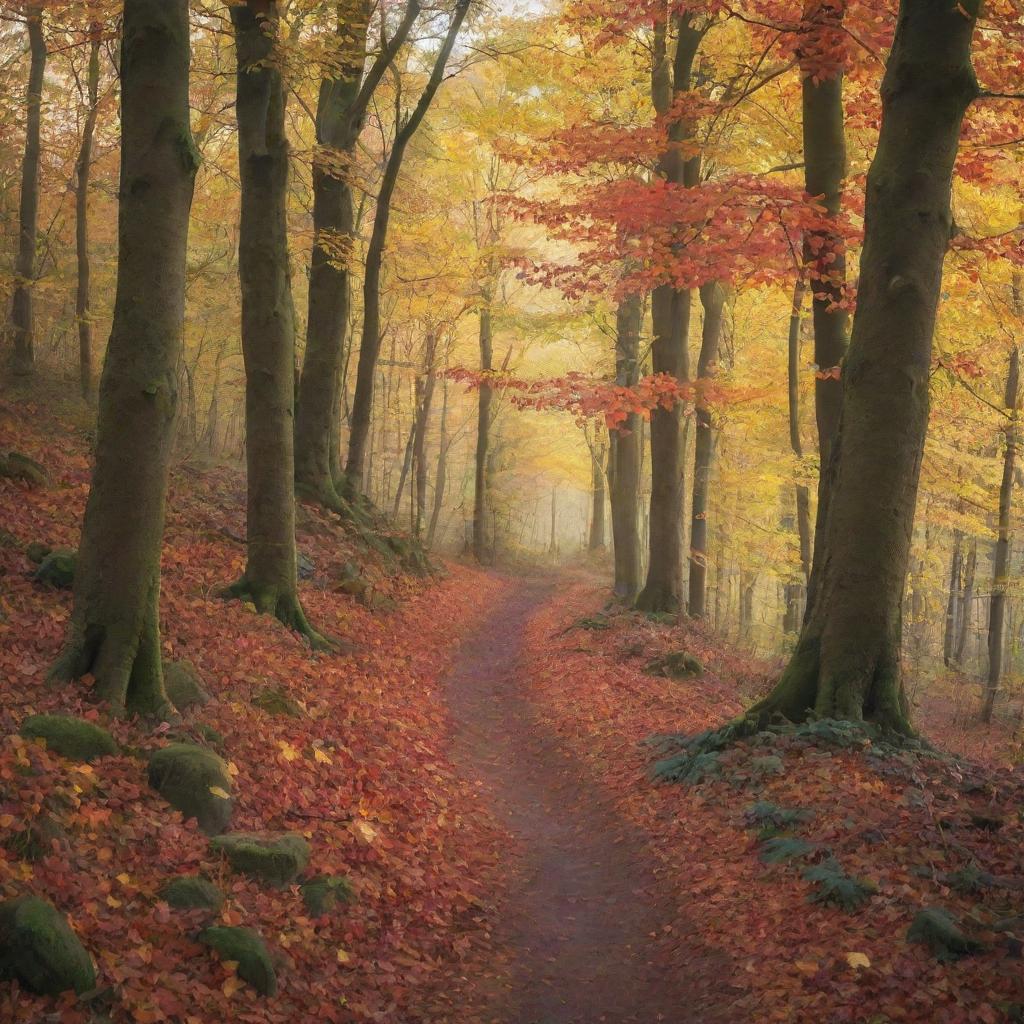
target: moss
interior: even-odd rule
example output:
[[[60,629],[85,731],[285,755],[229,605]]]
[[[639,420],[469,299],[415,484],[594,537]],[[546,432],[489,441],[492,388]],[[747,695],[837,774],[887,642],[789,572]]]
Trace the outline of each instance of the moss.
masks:
[[[1,845],[17,858],[35,863],[40,861],[54,852],[54,845],[65,850],[69,845],[68,835],[58,821],[50,814],[45,811],[37,814],[22,830],[6,832]]]
[[[274,995],[277,988],[276,974],[266,945],[258,933],[248,928],[218,926],[205,929],[199,936],[200,941],[209,946],[217,952],[221,960],[236,963],[238,976],[249,983],[262,995]]]
[[[311,916],[318,917],[334,909],[340,904],[348,904],[354,901],[355,895],[348,879],[342,876],[331,876],[321,875],[308,880],[301,885],[300,890],[307,911]]]
[[[234,801],[230,798],[231,781],[226,764],[218,756],[207,749],[190,744],[178,743],[157,750],[151,757],[149,763],[149,782],[171,805],[181,812],[185,819],[195,818],[202,831],[208,835],[217,835],[229,825]],[[219,793],[229,793],[226,799]]]
[[[71,760],[90,762],[99,757],[115,755],[118,751],[118,747],[110,732],[93,723],[73,716],[44,714],[30,716],[22,723],[20,734],[26,738],[44,740],[48,749]]]
[[[164,661],[162,666],[165,692],[173,705],[180,712],[194,706],[205,706],[212,699],[209,693],[202,686],[200,677],[194,665],[185,659],[178,661]]]
[[[4,455],[0,455],[0,476],[20,480],[34,487],[40,487],[45,486],[50,482],[45,469],[40,463],[21,453],[12,451]]]
[[[42,542],[36,541],[28,544],[25,548],[25,554],[29,561],[38,566],[50,554],[53,549],[48,545]]]
[[[222,893],[212,882],[198,876],[179,876],[166,883],[160,890],[160,896],[174,909],[205,909],[218,912],[225,901]]]
[[[211,850],[224,854],[233,870],[267,882],[278,887],[283,887],[293,882],[308,863],[310,852],[309,845],[303,837],[293,834],[274,836],[246,833],[232,833],[215,838],[210,843]]]
[[[68,549],[59,549],[51,552],[44,557],[33,576],[34,580],[58,589],[71,589],[73,585],[77,558],[76,552]]]
[[[832,905],[851,912],[858,909],[869,900],[875,891],[874,885],[847,875],[836,860],[830,858],[822,863],[804,871],[804,879],[817,885],[811,896],[811,901],[827,905]]]
[[[670,678],[682,678],[701,675],[704,671],[704,667],[700,660],[686,651],[674,651],[665,654],[651,660],[644,669],[648,674],[666,676]]]
[[[787,836],[777,836],[766,840],[761,847],[760,858],[763,863],[770,864],[783,863],[787,861],[806,857],[815,852],[817,848],[814,844],[797,837]]]
[[[268,714],[278,717],[303,717],[305,713],[302,707],[281,688],[272,688],[268,687],[259,691],[252,699],[252,704]]]
[[[65,919],[50,903],[32,896],[26,896],[0,904],[0,976],[14,976],[29,990],[38,994],[54,995],[71,989],[80,994],[94,989],[96,984],[95,971],[91,958]]]

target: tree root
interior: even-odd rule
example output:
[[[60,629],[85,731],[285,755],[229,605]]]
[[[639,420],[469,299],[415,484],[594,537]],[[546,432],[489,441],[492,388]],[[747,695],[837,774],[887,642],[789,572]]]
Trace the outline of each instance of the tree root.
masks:
[[[252,602],[258,613],[271,615],[291,630],[304,637],[314,650],[336,652],[341,648],[341,644],[314,629],[309,622],[296,593],[290,588],[254,584],[244,576],[240,580],[221,591],[220,596],[225,599],[236,599]]]

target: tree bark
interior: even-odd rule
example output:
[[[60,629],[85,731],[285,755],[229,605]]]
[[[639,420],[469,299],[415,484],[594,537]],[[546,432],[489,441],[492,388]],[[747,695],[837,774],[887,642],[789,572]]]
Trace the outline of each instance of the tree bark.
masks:
[[[372,418],[374,377],[381,344],[380,309],[380,278],[394,191],[407,147],[426,114],[443,79],[446,66],[469,6],[469,0],[457,0],[443,43],[435,60],[431,74],[414,109],[397,128],[396,135],[386,163],[378,194],[373,229],[367,250],[364,283],[363,327],[351,415],[349,445],[345,472],[347,488],[354,493],[362,491],[364,459]]]
[[[98,108],[99,58],[101,27],[95,24],[89,27],[91,36],[86,85],[87,93],[87,107],[80,148],[76,164],[76,250],[77,262],[76,321],[78,326],[80,382],[82,396],[88,400],[92,398],[93,389],[92,329],[90,299],[90,277],[88,205],[92,157],[92,146]]]
[[[241,193],[241,216],[239,238],[242,346],[246,377],[247,561],[244,576],[226,591],[226,596],[250,599],[259,612],[273,615],[317,644],[323,641],[309,625],[298,598],[296,560],[294,482],[294,373],[295,339],[287,233],[288,145],[285,130],[285,90],[274,56],[278,21],[277,0],[251,0],[231,8],[237,58],[237,115]]]
[[[592,452],[592,467],[591,512],[588,548],[591,552],[603,551],[605,547],[605,514],[606,492],[605,481],[607,450],[603,444]]]
[[[35,367],[34,344],[35,331],[33,290],[36,280],[37,262],[41,110],[47,52],[43,23],[43,3],[27,3],[25,9],[30,47],[30,64],[26,103],[26,132],[22,166],[19,218],[19,242],[15,268],[15,279],[9,323],[9,331],[12,345],[10,368],[15,377],[32,375]]]
[[[830,500],[818,543],[819,585],[811,597],[797,648],[776,689],[749,714],[753,722],[764,722],[776,712],[793,721],[813,713],[825,717],[871,721],[895,731],[911,731],[900,667],[902,604],[928,413],[928,385],[935,318],[941,288],[942,268],[951,233],[950,190],[963,115],[979,91],[969,57],[977,7],[938,8],[929,0],[902,0],[894,41],[882,85],[883,118],[878,146],[868,177],[858,308],[844,374],[843,405],[834,452],[828,467]]]
[[[1020,399],[1019,391],[1020,373],[1020,351],[1015,345],[1010,354],[1004,402],[1008,417],[1006,426],[1002,481],[999,493],[999,511],[997,537],[993,559],[993,580],[991,593],[988,641],[988,670],[986,691],[980,718],[985,723],[991,722],[1002,674],[1005,618],[1012,535],[1011,521]]]
[[[435,385],[434,367],[437,339],[436,334],[430,334],[427,339],[424,358],[424,370],[419,380],[420,400],[417,406],[414,432],[413,455],[414,464],[415,508],[413,519],[413,535],[418,541],[421,536],[426,515],[427,488],[426,436],[429,423]]]
[[[968,549],[964,572],[960,603],[961,611],[954,653],[954,663],[959,671],[963,671],[965,649],[973,612],[975,583],[977,560],[977,539],[972,538]]]
[[[800,426],[799,368],[802,309],[806,287],[802,278],[798,278],[794,288],[788,335],[788,404],[790,445],[796,460],[802,460],[803,454]],[[786,610],[784,620],[784,633],[793,633],[799,629],[799,609],[811,570],[812,540],[811,536],[809,491],[806,485],[797,482],[795,489],[796,522],[803,582],[787,584],[785,590]]]
[[[335,483],[337,429],[340,416],[341,371],[351,295],[349,262],[355,225],[353,198],[349,177],[367,107],[380,80],[405,41],[420,10],[418,0],[408,0],[401,24],[363,77],[368,31],[373,4],[367,0],[359,0],[355,13],[347,17],[343,5],[338,6],[336,32],[339,49],[339,66],[321,80],[316,113],[316,149],[312,166],[314,236],[310,266],[306,345],[298,389],[295,429],[295,481],[297,493],[338,512],[343,508]]]
[[[706,591],[708,540],[708,516],[710,481],[714,450],[713,424],[710,408],[698,393],[696,405],[696,433],[692,493],[691,532],[689,568],[688,614],[693,618],[704,618],[706,614]],[[725,291],[719,283],[713,282],[700,287],[700,295],[704,313],[701,350],[698,359],[698,387],[715,376],[724,315]]]
[[[488,504],[487,485],[488,481],[487,466],[488,452],[490,441],[491,409],[493,390],[485,379],[481,381],[478,396],[477,435],[475,457],[475,481],[473,523],[473,554],[478,563],[483,564],[487,555],[486,532],[486,519]],[[485,300],[479,315],[479,343],[481,372],[485,374],[493,370],[493,344],[489,296],[485,296]]]
[[[446,378],[442,385],[442,403],[439,433],[439,446],[435,476],[433,504],[426,539],[426,549],[431,550],[434,544],[436,532],[443,506],[447,482],[447,460],[449,444],[447,424],[448,418],[448,386]]]
[[[112,328],[100,383],[95,463],[75,572],[73,613],[65,646],[51,673],[56,680],[94,675],[97,694],[114,710],[163,715],[171,710],[163,687],[159,625],[160,563],[168,469],[177,399],[177,370],[183,335],[187,231],[198,157],[190,133],[188,100],[190,44],[187,0],[125,0],[121,53],[121,178],[118,225],[118,274]]]
[[[630,413],[620,429],[610,432],[610,465],[612,469],[610,483],[611,512],[615,570],[614,594],[624,602],[632,604],[639,592],[642,581],[642,551],[639,518],[639,500],[641,476],[641,457],[642,419],[637,413]],[[632,386],[639,378],[640,337],[643,314],[643,304],[640,295],[629,295],[618,304],[616,330],[616,382],[621,386]]]
[[[684,489],[682,427],[684,411],[682,403],[676,403],[671,409],[657,408],[651,413],[651,458],[652,478],[649,517],[649,552],[647,578],[636,604],[642,611],[675,613],[683,603],[682,578]],[[651,351],[653,371],[684,381],[689,377],[688,343],[691,297],[689,289],[680,290],[670,283],[657,286],[652,293],[653,342]],[[676,17],[678,37],[676,52],[669,71],[664,22],[656,26],[655,57],[652,78],[652,97],[657,115],[668,116],[677,97],[691,88],[693,62],[704,34],[693,27],[691,14]],[[699,159],[684,160],[679,146],[690,134],[688,123],[678,119],[669,129],[669,140],[673,145],[660,157],[659,173],[673,187],[692,187],[698,183]]]
[[[954,530],[951,556],[946,614],[944,626],[943,663],[947,668],[953,666],[958,623],[962,612],[960,601],[963,567],[963,535],[961,530]]]

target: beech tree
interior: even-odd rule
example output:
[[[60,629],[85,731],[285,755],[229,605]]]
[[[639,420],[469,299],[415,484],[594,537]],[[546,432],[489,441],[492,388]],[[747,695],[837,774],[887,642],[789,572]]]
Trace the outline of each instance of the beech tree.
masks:
[[[42,0],[33,0],[22,5],[29,40],[30,60],[26,97],[26,130],[21,175],[18,246],[15,268],[15,281],[9,319],[9,335],[11,343],[10,367],[14,376],[26,376],[33,372],[35,364],[35,325],[33,289],[36,281],[38,229],[41,111],[47,49],[44,27],[44,5]]]
[[[275,50],[279,19],[276,0],[253,0],[231,8],[237,59],[236,107],[241,195],[238,265],[241,288],[242,346],[246,380],[245,399],[247,494],[247,562],[243,577],[226,590],[226,596],[251,600],[258,612],[271,614],[318,645],[326,641],[310,627],[298,598],[295,523],[293,435],[295,332],[287,233],[287,205],[289,150],[285,127],[285,89]]]
[[[868,176],[858,304],[843,373],[843,401],[834,453],[826,469],[830,496],[819,540],[816,581],[794,655],[775,690],[749,713],[761,723],[777,713],[795,722],[810,715],[868,721],[898,732],[911,731],[900,666],[902,605],[929,405],[928,382],[943,263],[952,233],[950,202],[952,176],[964,114],[979,92],[971,61],[971,43],[977,15],[977,4],[938,9],[928,0],[902,0],[893,44],[881,88],[883,115],[878,145]]]
[[[90,674],[96,679],[96,692],[115,710],[161,715],[170,709],[163,687],[159,619],[160,563],[168,469],[177,399],[177,372],[183,334],[186,252],[189,216],[198,159],[191,140],[188,99],[190,54],[187,0],[124,0],[121,52],[121,180],[118,222],[118,273],[113,322],[99,389],[95,463],[74,578],[74,607],[65,646],[51,674],[65,680]]]

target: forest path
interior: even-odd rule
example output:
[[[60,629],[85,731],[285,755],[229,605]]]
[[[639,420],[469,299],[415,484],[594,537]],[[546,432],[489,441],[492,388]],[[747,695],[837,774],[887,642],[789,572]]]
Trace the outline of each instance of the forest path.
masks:
[[[692,934],[666,897],[660,901],[635,831],[581,774],[556,734],[537,720],[523,671],[524,633],[533,612],[554,596],[555,580],[523,577],[461,646],[448,681],[448,696],[455,727],[454,758],[467,779],[480,785],[502,824],[513,833],[518,846],[508,852],[511,895],[496,937],[513,956],[512,991],[500,999],[493,1020],[509,1024],[711,1024],[719,1014],[694,1005],[692,980],[720,968],[720,959],[693,941],[693,947],[667,951],[656,939],[670,923],[676,936]]]

